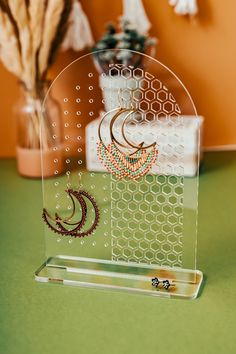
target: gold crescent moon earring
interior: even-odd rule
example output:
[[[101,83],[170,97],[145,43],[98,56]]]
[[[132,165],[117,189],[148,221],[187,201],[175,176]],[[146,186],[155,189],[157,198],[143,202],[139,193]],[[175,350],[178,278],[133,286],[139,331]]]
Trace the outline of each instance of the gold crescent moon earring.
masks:
[[[125,134],[125,126],[129,117],[139,110],[133,108],[131,103],[131,108],[122,108],[121,106],[106,113],[103,117],[99,125],[98,131],[99,141],[97,151],[99,159],[110,173],[120,179],[127,177],[135,180],[143,176],[149,172],[158,155],[158,151],[156,148],[156,143],[144,147],[144,141],[137,145],[128,140]],[[109,130],[111,142],[106,146],[101,137],[101,127],[104,120],[109,114],[115,112],[116,112],[110,121]],[[121,143],[115,136],[113,129],[115,121],[125,113],[127,113],[121,127],[121,132],[124,143]],[[120,96],[119,101],[120,103]]]

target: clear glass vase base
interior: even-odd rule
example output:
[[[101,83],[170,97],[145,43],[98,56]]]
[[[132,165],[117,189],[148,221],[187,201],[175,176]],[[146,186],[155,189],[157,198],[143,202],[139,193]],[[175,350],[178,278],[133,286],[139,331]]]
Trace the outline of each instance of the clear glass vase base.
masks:
[[[64,256],[49,257],[46,262],[35,272],[35,277],[36,281],[41,282],[56,283],[75,286],[97,288],[111,290],[115,290],[150,295],[160,297],[171,298],[194,299],[198,296],[203,278],[202,271],[185,269],[160,267],[155,265],[119,262],[104,260]]]

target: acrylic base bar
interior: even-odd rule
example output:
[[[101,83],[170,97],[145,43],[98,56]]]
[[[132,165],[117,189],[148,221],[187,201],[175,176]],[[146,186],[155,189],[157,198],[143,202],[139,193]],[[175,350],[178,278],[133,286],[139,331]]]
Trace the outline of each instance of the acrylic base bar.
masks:
[[[202,272],[195,270],[176,269],[159,267],[154,265],[118,262],[94,259],[62,256],[50,257],[35,273],[35,279],[40,282],[61,283],[61,284],[77,286],[98,288],[114,290],[118,290],[169,298],[177,298],[194,299],[197,297],[203,278]],[[152,283],[152,278],[156,277],[161,281],[168,279],[172,285],[168,290],[164,289],[161,284],[156,288]]]

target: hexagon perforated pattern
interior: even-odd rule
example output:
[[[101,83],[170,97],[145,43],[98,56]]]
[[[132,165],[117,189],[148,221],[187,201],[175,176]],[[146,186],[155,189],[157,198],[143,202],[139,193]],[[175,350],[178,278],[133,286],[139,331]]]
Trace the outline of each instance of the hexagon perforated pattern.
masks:
[[[183,166],[183,158],[184,148],[183,144],[182,123],[180,115],[180,109],[173,96],[159,80],[149,73],[141,69],[129,68],[129,72],[121,65],[113,65],[110,70],[109,75],[113,77],[114,71],[126,81],[121,97],[123,106],[129,107],[131,101],[141,114],[128,122],[126,129],[127,136],[137,139],[136,143],[142,141],[149,144],[156,141],[159,151],[158,158],[152,170],[154,174],[144,176],[136,181],[127,179],[119,181],[112,175],[111,180],[111,217],[112,259],[116,261],[137,262],[182,267],[183,241],[183,193],[184,189]],[[136,80],[136,84],[132,83],[132,92],[130,96],[130,80]],[[169,129],[167,135],[166,130],[167,124]]]

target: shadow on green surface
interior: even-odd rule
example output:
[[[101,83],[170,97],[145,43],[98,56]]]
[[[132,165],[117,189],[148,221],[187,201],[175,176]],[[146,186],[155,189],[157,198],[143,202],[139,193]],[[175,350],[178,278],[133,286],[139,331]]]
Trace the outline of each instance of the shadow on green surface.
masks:
[[[236,152],[225,153],[224,151],[220,152],[206,152],[203,157],[203,160],[200,167],[200,176],[206,174],[213,172],[217,170],[227,168],[225,167],[232,166],[236,161]],[[210,159],[207,157],[210,156]]]

